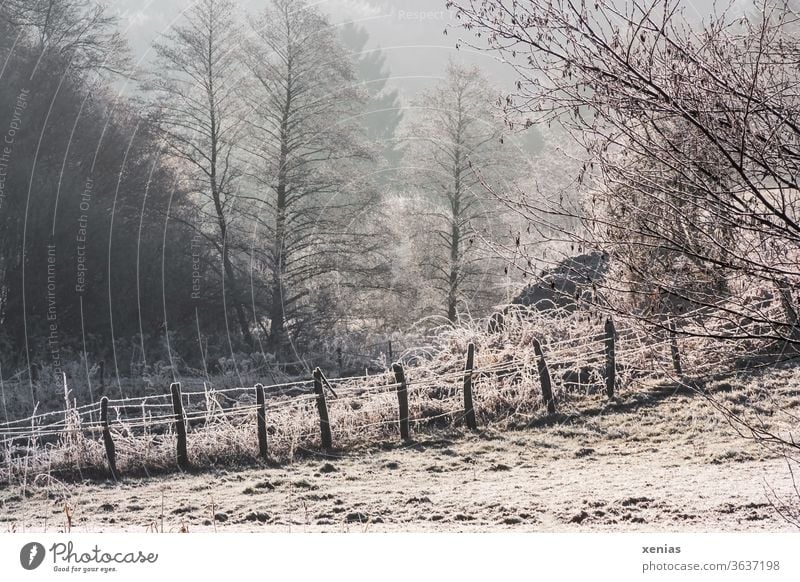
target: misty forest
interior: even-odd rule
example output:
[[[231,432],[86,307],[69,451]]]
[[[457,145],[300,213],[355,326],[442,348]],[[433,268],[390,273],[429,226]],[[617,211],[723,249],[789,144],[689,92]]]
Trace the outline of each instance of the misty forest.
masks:
[[[525,173],[526,162],[516,147],[501,143],[507,131],[495,106],[499,95],[476,67],[450,62],[437,83],[405,105],[386,81],[391,77],[380,50],[365,50],[367,31],[353,24],[334,26],[323,12],[291,1],[275,2],[249,20],[234,2],[202,1],[187,9],[173,28],[152,44],[150,68],[135,67],[115,18],[89,1],[3,3],[3,113],[11,132],[3,163],[2,352],[4,372],[50,379],[64,371],[86,383],[87,370],[103,359],[110,375],[220,373],[225,366],[263,369],[287,363],[295,373],[311,361],[326,361],[342,343],[354,353],[388,341],[429,317],[427,328],[486,314],[512,292],[498,245],[509,246],[521,220],[505,217],[505,207],[485,192],[481,180],[500,186]]]
[[[57,489],[70,528],[77,503],[91,528],[158,528],[150,510],[112,522],[92,510],[87,491],[117,508],[116,493],[96,484],[180,469],[216,480],[230,502],[225,510],[176,512],[174,528],[297,526],[327,532],[343,527],[451,530],[783,529],[800,527],[798,460],[800,316],[800,4],[792,0],[750,0],[725,6],[672,0],[451,0],[427,1],[198,0],[143,7],[125,0],[8,0],[0,3],[0,437],[0,478],[10,487]],[[257,462],[260,483],[241,492],[214,471]],[[299,504],[294,495],[276,497],[301,474],[312,490],[331,482],[332,494]],[[442,505],[436,496],[458,487],[467,470],[475,507]],[[347,511],[327,506],[362,476],[373,488]],[[397,472],[406,471],[419,489],[410,500],[385,497]],[[554,494],[513,488],[558,465]],[[582,488],[592,470],[609,476],[589,498]],[[25,520],[15,502],[1,502],[3,521]],[[181,483],[174,503],[191,502],[191,482]],[[275,496],[267,513],[252,507],[267,490]],[[688,501],[672,493],[702,486],[706,494]],[[365,460],[361,448],[398,441]],[[87,478],[86,491],[63,491]]]

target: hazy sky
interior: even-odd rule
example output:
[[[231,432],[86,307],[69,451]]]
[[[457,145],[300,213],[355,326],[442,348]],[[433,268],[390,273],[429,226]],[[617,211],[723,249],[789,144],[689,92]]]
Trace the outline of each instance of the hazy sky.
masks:
[[[420,89],[434,85],[441,77],[449,58],[480,64],[499,91],[510,90],[513,85],[514,76],[509,66],[499,62],[493,53],[467,49],[455,50],[456,41],[466,33],[456,25],[458,21],[445,8],[445,0],[311,0],[337,23],[357,22],[371,34],[368,48],[380,48],[384,50],[394,83],[405,100],[413,97]],[[151,54],[149,48],[153,40],[181,19],[181,12],[193,4],[193,0],[109,0],[110,7],[119,14],[135,54],[144,65]],[[710,12],[714,0],[684,0],[687,15],[702,17]],[[253,13],[262,10],[268,0],[239,0],[242,10]],[[442,32],[449,26],[454,27],[446,37]],[[743,5],[751,0],[734,0]],[[718,5],[727,4],[727,0],[722,0]]]
[[[354,22],[364,27],[370,34],[368,49],[381,48],[385,53],[393,82],[407,100],[421,89],[433,85],[441,78],[449,58],[480,64],[491,81],[497,84],[499,90],[511,87],[513,76],[508,67],[499,63],[492,53],[463,49],[456,51],[455,45],[461,31],[452,29],[446,37],[442,31],[456,22],[444,7],[445,0],[317,0],[316,4],[337,23]],[[144,66],[152,54],[149,49],[154,40],[181,19],[181,12],[193,4],[193,0],[110,0],[110,8],[118,13],[136,56]],[[268,0],[240,0],[241,9],[253,13],[262,9]]]

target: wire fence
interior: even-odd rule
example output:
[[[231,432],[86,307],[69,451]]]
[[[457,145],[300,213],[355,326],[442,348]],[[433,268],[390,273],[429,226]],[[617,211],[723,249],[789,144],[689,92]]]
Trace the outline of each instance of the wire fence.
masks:
[[[682,335],[666,330],[646,331],[622,321],[615,327],[576,323],[578,317],[535,329],[542,345],[539,356],[531,345],[530,329],[524,325],[470,338],[457,338],[426,363],[404,366],[402,380],[391,370],[378,374],[337,378],[321,383],[312,378],[264,386],[243,386],[215,389],[210,382],[193,383],[191,391],[112,399],[78,406],[65,384],[65,408],[0,423],[0,446],[8,475],[44,467],[80,471],[110,463],[109,440],[124,472],[170,465],[181,437],[192,442],[190,457],[198,463],[253,455],[262,427],[272,457],[292,458],[298,450],[324,450],[321,423],[328,426],[337,448],[400,435],[402,420],[415,432],[465,423],[471,411],[483,423],[504,419],[530,419],[545,413],[547,395],[544,385],[552,383],[552,398],[563,405],[573,393],[608,390],[610,396],[636,379],[676,377],[688,372],[700,376],[731,365],[751,348],[733,341],[710,357],[702,339],[694,335],[691,325],[709,327],[709,318],[694,323],[694,314],[684,314]],[[476,347],[476,360],[471,366],[465,361],[466,341]],[[756,326],[776,316],[764,311]],[[401,398],[408,400],[404,419]],[[259,402],[259,388],[265,392],[264,403]]]

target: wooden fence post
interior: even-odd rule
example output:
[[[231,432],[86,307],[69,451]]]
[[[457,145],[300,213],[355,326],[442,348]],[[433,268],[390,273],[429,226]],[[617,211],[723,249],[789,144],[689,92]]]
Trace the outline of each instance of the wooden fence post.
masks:
[[[313,373],[314,383],[314,388],[316,395],[317,406],[320,418],[320,426],[322,447],[327,450],[332,448],[332,437],[328,412],[324,391],[323,379],[323,375],[320,368],[316,368]]]
[[[465,416],[467,427],[472,430],[477,430],[477,425],[473,402],[472,383],[472,374],[474,366],[474,360],[475,348],[474,343],[469,342],[467,358],[464,375],[464,402]]]
[[[266,460],[268,457],[268,448],[266,422],[265,397],[263,385],[259,383],[255,385],[256,395],[256,399],[258,407],[257,412],[257,430],[259,450],[259,456]]]
[[[407,384],[402,364],[398,363],[392,365],[397,385],[397,391],[399,403],[399,421],[401,437],[404,440],[410,440],[409,417],[409,410]]]
[[[616,365],[615,346],[616,332],[612,317],[606,319],[605,328],[606,375],[606,390],[609,400],[614,398],[616,379]]]
[[[104,396],[101,401],[101,421],[103,432],[102,431],[106,454],[111,475],[116,483],[118,480],[118,474],[116,466],[116,457],[115,446],[110,432],[108,420],[108,398]]]
[[[341,346],[340,346],[336,348],[336,349],[338,369],[338,376],[341,378],[343,375],[343,359],[342,350]]]
[[[393,345],[391,340],[389,340],[388,343],[388,361],[391,362],[393,361]]]
[[[177,438],[177,459],[179,467],[183,470],[188,470],[189,466],[186,430],[180,383],[171,383],[171,390],[174,414],[175,414],[175,427]]]
[[[683,376],[682,366],[677,341],[676,329],[673,323],[669,322],[669,327],[671,346],[671,351],[673,366],[676,373],[680,380]]]
[[[556,413],[556,409],[555,400],[553,395],[551,377],[543,353],[542,347],[538,339],[534,339],[533,342],[534,351],[537,358],[537,365],[541,387],[543,400],[547,408],[548,414],[552,415]]]

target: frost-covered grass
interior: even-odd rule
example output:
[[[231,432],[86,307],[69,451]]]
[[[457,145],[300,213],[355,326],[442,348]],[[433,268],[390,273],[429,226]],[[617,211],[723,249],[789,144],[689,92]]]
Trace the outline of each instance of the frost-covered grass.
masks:
[[[475,320],[436,329],[425,338],[425,345],[402,355],[408,387],[412,436],[426,435],[450,427],[462,430],[464,423],[463,387],[465,360],[469,342],[476,347],[473,377],[474,404],[479,426],[502,430],[557,423],[586,413],[586,406],[604,402],[606,360],[605,355],[604,318],[580,312],[555,314],[519,309],[507,316],[502,330],[489,333],[486,320]],[[252,387],[231,388],[228,379],[216,386],[207,380],[203,392],[191,392],[193,383],[185,384],[190,462],[198,469],[256,463],[257,453],[255,396]],[[105,454],[96,417],[72,410],[70,432],[38,430],[47,436],[36,438],[37,431],[5,443],[0,478],[7,483],[32,484],[43,475],[61,479],[106,476]],[[334,447],[332,455],[366,445],[399,440],[397,383],[391,370],[379,374],[331,381],[334,391],[326,390]],[[168,398],[155,393],[148,399],[125,400],[112,405],[111,431],[116,447],[118,469],[122,475],[139,475],[175,469],[176,436]],[[276,390],[268,387],[266,412],[270,458],[283,464],[320,448],[318,409],[310,381],[301,381]],[[616,402],[600,406],[609,414],[658,382],[675,382],[669,337],[647,334],[618,321]],[[708,339],[694,338],[679,341],[686,376],[706,376],[710,368],[720,372],[738,355],[719,346],[712,350]],[[532,346],[535,338],[541,342],[553,385],[558,413],[549,418],[543,405],[536,357]],[[748,400],[744,407],[748,413],[779,405]],[[155,414],[145,407],[156,406]]]

